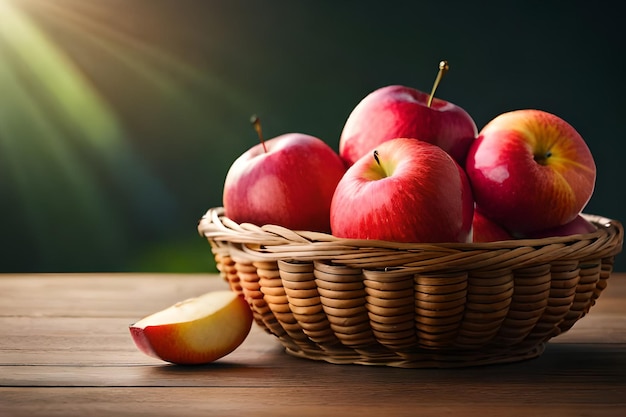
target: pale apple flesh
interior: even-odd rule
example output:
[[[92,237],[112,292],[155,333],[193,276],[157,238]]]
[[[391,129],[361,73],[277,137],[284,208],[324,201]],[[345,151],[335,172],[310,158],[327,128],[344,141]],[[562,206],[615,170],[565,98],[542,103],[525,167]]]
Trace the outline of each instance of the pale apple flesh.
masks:
[[[405,138],[399,138],[380,144],[376,149],[376,156],[367,154],[350,167],[338,185],[331,206],[331,226],[333,235],[344,238],[384,240],[398,242],[465,242],[469,241],[473,212],[473,200],[470,187],[464,172],[454,160],[440,148],[422,141]]]
[[[251,328],[253,319],[251,309],[243,297],[231,291],[214,291],[175,304],[165,309],[152,314],[129,326],[131,335],[138,349],[149,356],[177,364],[203,364],[212,362],[234,351],[246,338]]]
[[[260,226],[267,224],[275,224],[291,229],[324,232],[330,232],[329,216],[331,200],[336,186],[346,169],[343,161],[333,149],[319,138],[304,134],[290,133],[265,141],[265,149],[260,143],[251,148],[234,161],[227,174],[224,185],[223,204],[226,216],[238,223],[250,223]]]
[[[572,221],[581,211],[590,199],[595,185],[596,169],[590,150],[578,132],[564,120],[549,113],[537,110],[518,110],[499,115],[484,127],[470,149],[465,167],[473,189],[477,207],[486,215],[512,232],[523,233],[552,228]]]
[[[464,165],[469,147],[477,135],[476,124],[467,112],[459,106],[435,97],[429,108],[427,104],[431,95],[412,88],[398,85],[392,85],[377,89],[369,94],[355,106],[345,123],[340,139],[339,153],[349,166],[368,153],[382,142],[397,138],[412,138],[422,140],[437,145],[452,156],[460,165]]]

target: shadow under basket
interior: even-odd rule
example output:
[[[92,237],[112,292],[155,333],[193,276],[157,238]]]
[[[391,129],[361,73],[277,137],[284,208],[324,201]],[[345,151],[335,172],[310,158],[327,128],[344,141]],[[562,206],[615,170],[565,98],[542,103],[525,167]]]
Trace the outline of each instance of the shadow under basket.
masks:
[[[381,241],[341,239],[322,233],[294,231],[274,225],[237,224],[224,216],[223,207],[209,209],[198,224],[198,232],[208,239],[220,273],[234,291],[243,295],[252,309],[256,323],[277,338],[291,355],[338,364],[363,364],[415,368],[460,367],[519,361],[540,356],[548,340],[568,330],[589,311],[605,288],[613,268],[614,257],[622,250],[624,230],[620,222],[593,215],[583,215],[599,228],[593,233],[571,236],[483,243],[405,244]]]

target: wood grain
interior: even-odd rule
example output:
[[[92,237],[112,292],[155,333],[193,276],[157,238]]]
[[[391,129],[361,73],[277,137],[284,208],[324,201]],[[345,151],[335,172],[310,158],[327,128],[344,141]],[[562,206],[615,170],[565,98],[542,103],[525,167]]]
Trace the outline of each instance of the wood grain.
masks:
[[[288,356],[274,337],[255,326],[242,346],[230,355],[210,365],[195,367],[172,366],[141,354],[135,347],[128,332],[128,325],[139,318],[182,299],[215,289],[226,288],[226,284],[215,275],[122,274],[28,275],[8,275],[0,275],[0,416],[38,416],[181,415],[190,416],[211,415],[236,416],[246,415],[299,416],[330,415],[353,416],[383,415],[550,416],[566,415],[621,416],[626,409],[626,274],[614,274],[596,306],[568,332],[552,340],[541,357],[526,362],[462,369],[426,369],[416,370],[354,365],[335,365]]]

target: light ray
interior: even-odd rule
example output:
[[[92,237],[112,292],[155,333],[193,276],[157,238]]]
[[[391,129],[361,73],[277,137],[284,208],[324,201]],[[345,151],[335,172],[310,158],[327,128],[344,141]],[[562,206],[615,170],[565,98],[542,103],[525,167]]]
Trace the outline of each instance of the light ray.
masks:
[[[82,238],[63,234],[64,226],[85,225],[83,231],[98,237],[88,240],[96,246],[90,250],[103,252],[104,256],[116,256],[123,250],[126,239],[123,223],[110,199],[104,192],[96,167],[89,165],[89,155],[103,161],[106,174],[114,177],[119,185],[126,190],[126,196],[138,212],[151,213],[170,214],[175,205],[171,197],[128,145],[127,139],[113,112],[100,98],[69,59],[37,29],[30,19],[9,1],[1,0],[0,31],[0,144],[3,164],[10,177],[16,182],[20,201],[8,203],[18,204],[26,215],[34,237],[38,239],[40,257],[54,258],[63,250],[62,245],[51,245],[51,236],[67,241]],[[80,247],[80,242],[74,242],[72,247]]]
[[[150,109],[132,109],[132,114],[117,114],[115,104],[129,110],[123,99],[131,97],[131,92],[118,89],[131,86],[133,92],[146,92],[158,102],[150,104],[170,112],[174,122],[186,125],[192,140],[200,140],[200,132],[211,132],[212,137],[230,137],[230,129],[219,119],[220,115],[234,113],[249,114],[249,97],[222,78],[188,63],[156,42],[144,40],[142,34],[159,34],[160,27],[141,27],[144,21],[138,18],[136,28],[121,24],[119,18],[132,7],[124,2],[65,0],[0,0],[0,190],[11,189],[9,195],[19,200],[8,203],[20,208],[20,215],[25,219],[38,243],[38,251],[43,263],[50,264],[67,249],[63,244],[50,245],[50,235],[68,241],[67,247],[84,252],[99,252],[111,258],[119,257],[133,242],[142,239],[130,233],[167,234],[165,230],[177,222],[165,221],[177,215],[180,205],[137,149],[151,149],[150,137],[132,137],[144,143],[133,143],[121,116],[131,117],[143,123],[150,123]],[[232,141],[223,141],[215,146],[232,146]],[[212,108],[201,105],[209,96]],[[179,140],[190,140],[183,138],[172,138],[171,146]],[[216,39],[212,47],[224,48]]]
[[[75,8],[63,7],[56,2],[43,1],[38,6],[47,19],[61,26],[75,37],[89,43],[89,49],[97,50],[105,54],[109,62],[124,66],[144,82],[150,84],[150,88],[176,102],[180,112],[190,114],[189,120],[205,121],[210,110],[200,107],[180,82],[182,79],[186,85],[194,85],[194,95],[200,93],[209,94],[220,98],[221,104],[244,114],[249,112],[247,105],[249,98],[238,88],[226,80],[187,64],[180,58],[167,53],[157,46],[142,41],[119,30],[108,23],[116,18],[111,15],[111,11],[93,2],[80,2],[73,4]],[[88,18],[89,15],[98,15],[99,19]],[[212,124],[212,128],[221,127],[220,125]],[[223,133],[227,134],[229,129],[224,129]]]

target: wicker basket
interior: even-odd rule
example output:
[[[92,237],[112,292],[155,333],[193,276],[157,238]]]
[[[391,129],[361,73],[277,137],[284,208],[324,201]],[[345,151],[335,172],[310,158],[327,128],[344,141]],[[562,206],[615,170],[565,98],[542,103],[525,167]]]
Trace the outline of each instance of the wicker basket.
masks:
[[[197,230],[209,240],[219,270],[234,291],[243,294],[253,311],[256,322],[280,341],[288,353],[301,357],[341,364],[364,364],[403,367],[459,367],[518,361],[540,356],[548,340],[568,330],[589,311],[606,286],[613,267],[614,258],[622,249],[624,230],[620,222],[591,215],[584,216],[599,227],[595,233],[565,237],[472,244],[401,244],[389,242],[339,239],[327,234],[295,231],[272,225],[260,227],[249,224],[238,224],[225,217],[222,208],[211,208],[200,221]]]

